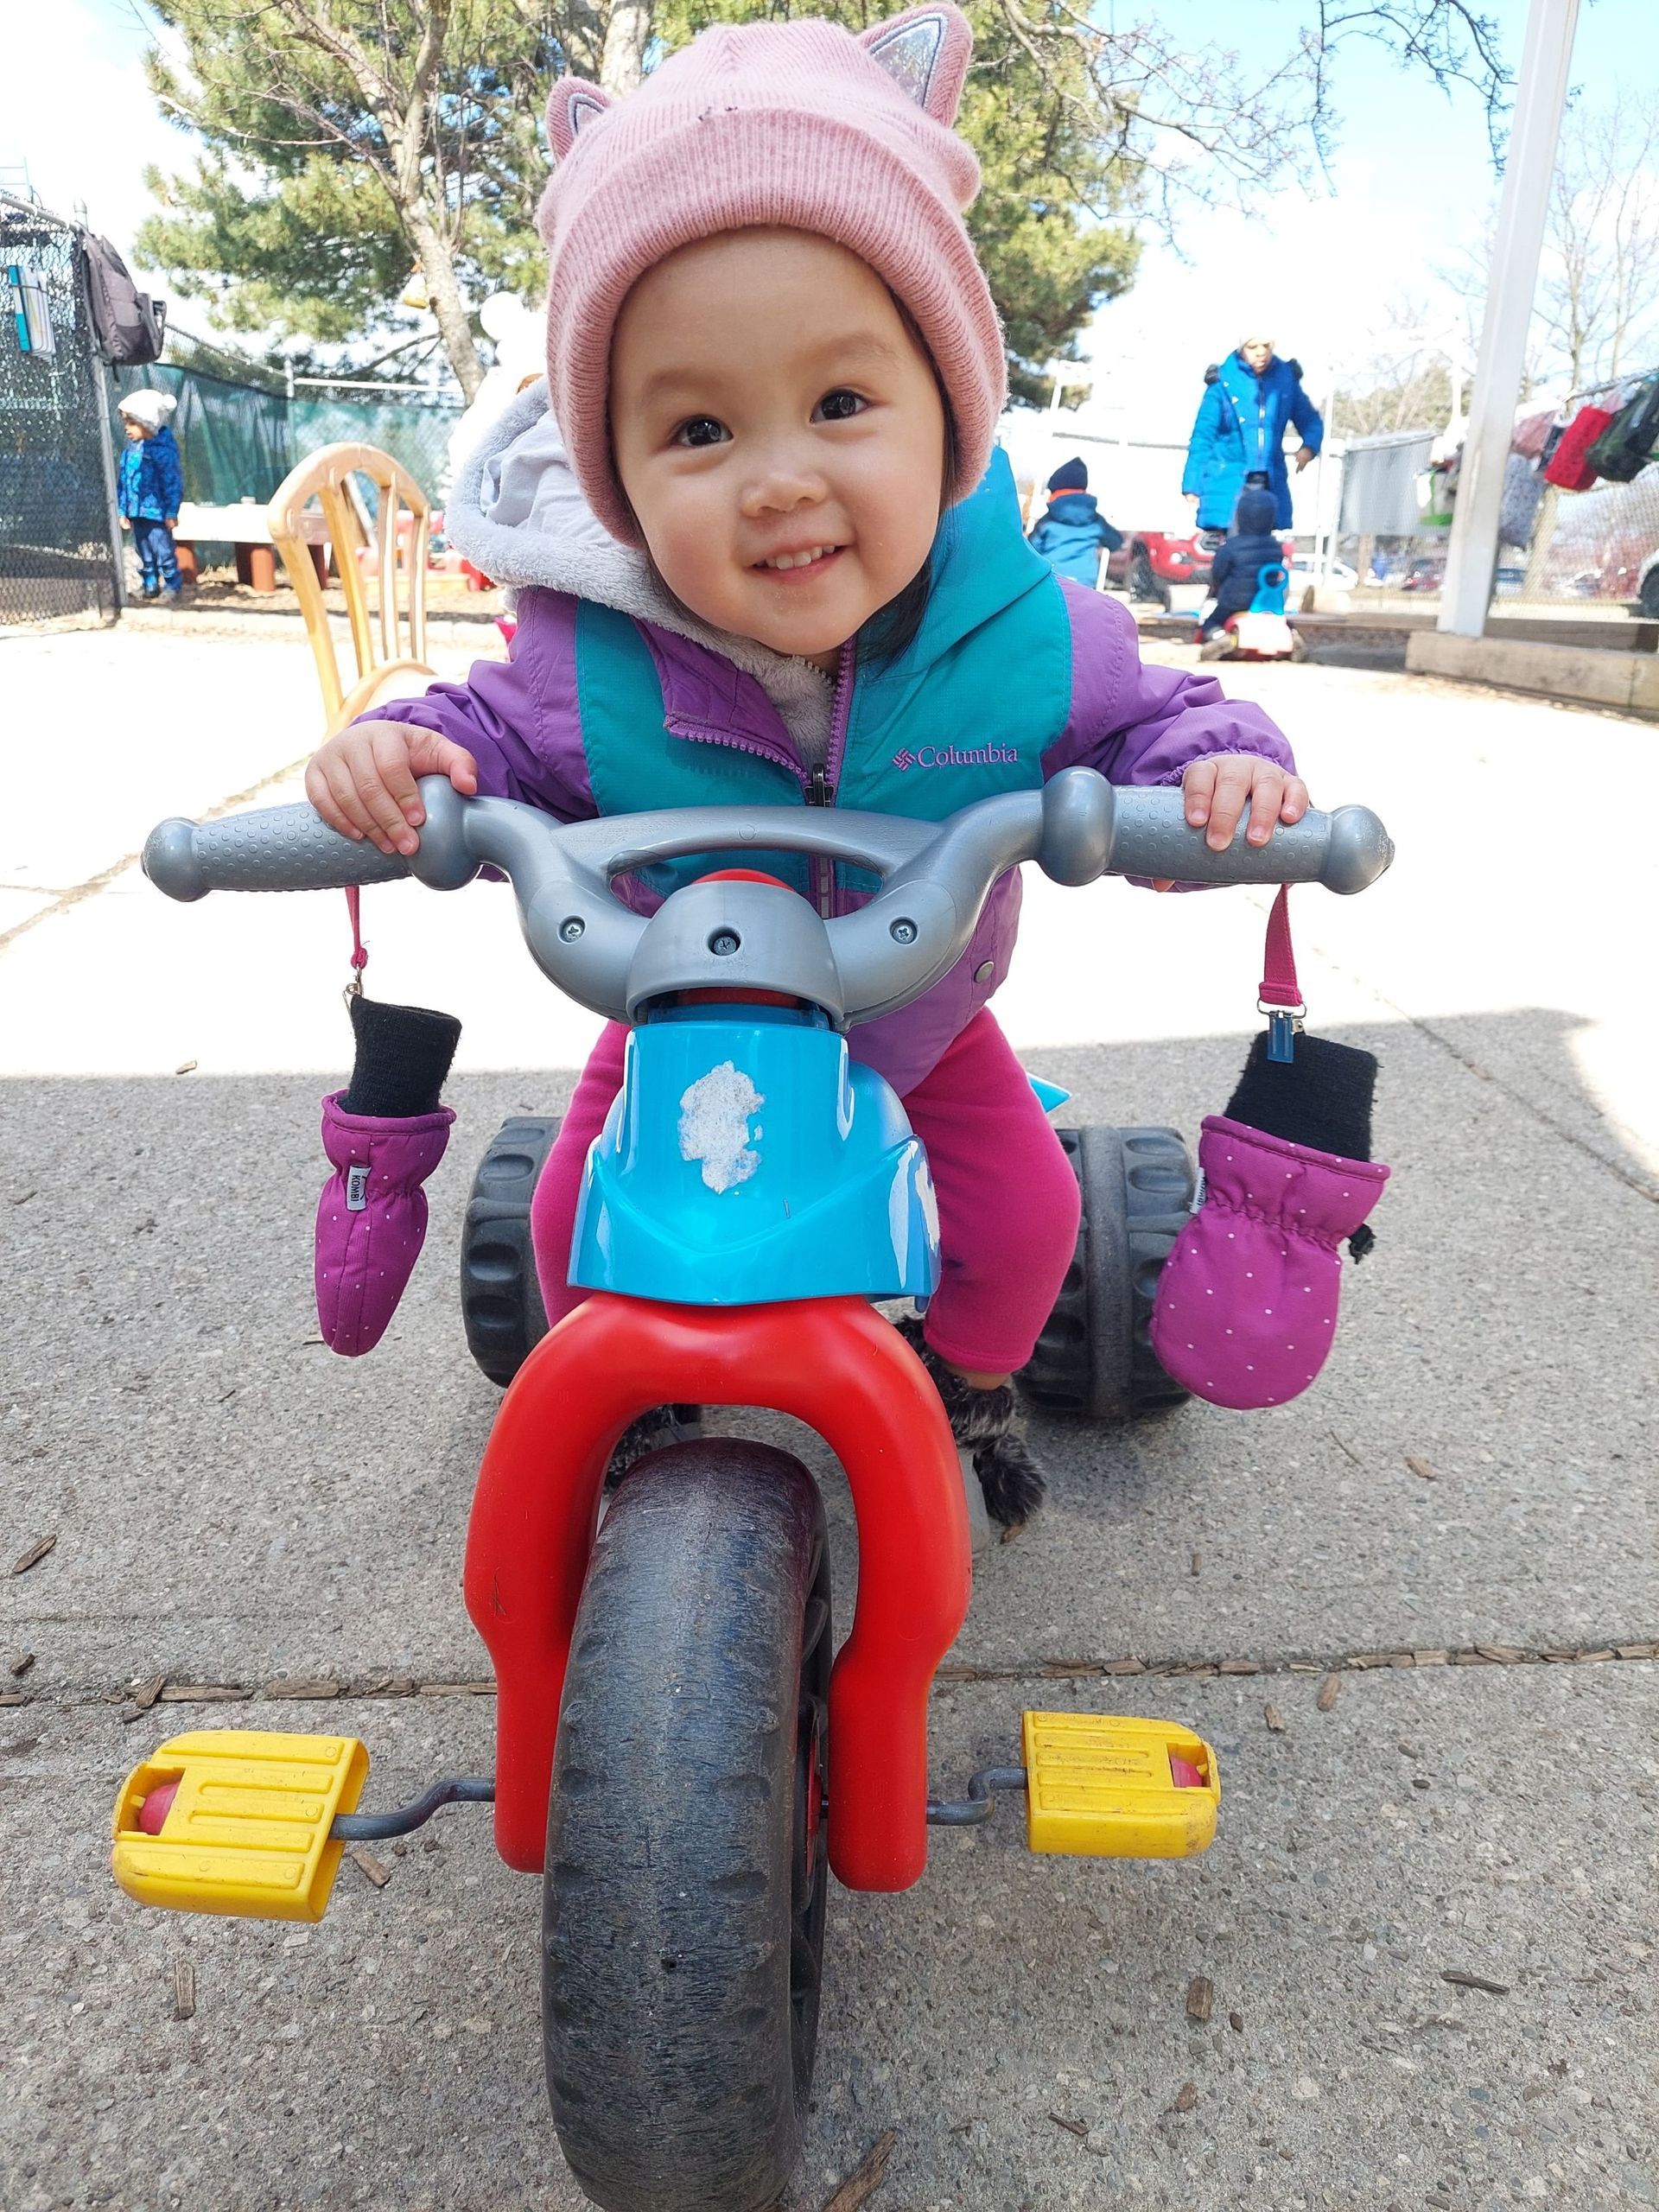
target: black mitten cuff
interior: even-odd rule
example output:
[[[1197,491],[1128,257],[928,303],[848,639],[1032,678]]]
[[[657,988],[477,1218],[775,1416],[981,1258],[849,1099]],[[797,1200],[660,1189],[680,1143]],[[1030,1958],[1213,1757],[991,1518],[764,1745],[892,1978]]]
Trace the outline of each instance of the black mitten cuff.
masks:
[[[461,1024],[454,1017],[437,1011],[392,1004],[357,995],[349,1002],[356,1048],[352,1080],[341,1103],[346,1113],[372,1117],[414,1117],[435,1111],[458,1046]]]
[[[1371,1052],[1321,1037],[1300,1033],[1295,1038],[1294,1059],[1287,1064],[1268,1060],[1264,1033],[1255,1038],[1246,1066],[1225,1111],[1227,1117],[1286,1141],[1354,1160],[1369,1161],[1372,1157],[1372,1111],[1378,1064]]]

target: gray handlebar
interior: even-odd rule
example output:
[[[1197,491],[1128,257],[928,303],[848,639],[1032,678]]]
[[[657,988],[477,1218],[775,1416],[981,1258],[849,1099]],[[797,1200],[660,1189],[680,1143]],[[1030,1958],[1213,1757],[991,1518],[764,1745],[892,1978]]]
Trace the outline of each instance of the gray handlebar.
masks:
[[[1242,831],[1218,854],[1186,823],[1179,790],[1116,788],[1089,768],[1059,773],[1040,790],[990,798],[937,823],[849,810],[720,807],[646,813],[564,825],[518,802],[461,798],[442,777],[421,781],[427,817],[418,852],[409,861],[337,835],[305,804],[197,825],[177,819],[160,824],[144,847],[144,873],[168,896],[191,901],[211,889],[277,890],[337,887],[415,876],[432,888],[458,888],[489,863],[512,880],[527,941],[538,965],[564,992],[596,1012],[631,1021],[648,1001],[691,988],[782,991],[823,1006],[838,1023],[861,1023],[912,1001],[948,970],[965,950],[993,884],[1009,869],[1034,860],[1058,882],[1081,886],[1108,872],[1211,884],[1316,881],[1344,894],[1366,887],[1390,865],[1394,848],[1375,814],[1351,805],[1280,827],[1265,849],[1248,845]],[[745,849],[793,852],[862,868],[881,878],[879,892],[859,911],[827,920],[785,887],[703,878],[679,889],[647,918],[622,904],[611,889],[615,878],[696,853],[741,856]]]
[[[145,842],[142,863],[145,875],[169,897],[186,903],[199,899],[213,890],[270,892],[341,888],[395,880],[410,874],[410,862],[401,855],[385,855],[367,842],[356,842],[331,830],[307,803],[236,815],[200,824],[176,817],[158,824]]]

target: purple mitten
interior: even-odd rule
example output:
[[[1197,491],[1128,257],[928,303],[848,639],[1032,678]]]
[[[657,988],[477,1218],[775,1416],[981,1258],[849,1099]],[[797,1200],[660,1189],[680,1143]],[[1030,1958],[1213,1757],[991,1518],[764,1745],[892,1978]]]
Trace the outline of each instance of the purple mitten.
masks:
[[[353,1357],[372,1350],[385,1332],[422,1249],[429,1212],[422,1185],[442,1159],[454,1114],[437,1102],[459,1039],[460,1026],[451,1016],[355,997],[350,1001],[357,1056],[351,1086],[322,1100],[322,1139],[334,1172],[322,1187],[315,1224],[315,1287],[320,1325],[325,1341],[338,1353]]]
[[[1205,1120],[1199,1150],[1205,1201],[1182,1230],[1161,1274],[1149,1333],[1160,1363],[1177,1382],[1211,1402],[1242,1410],[1284,1404],[1314,1381],[1332,1344],[1338,1302],[1339,1244],[1363,1224],[1389,1175],[1389,1168],[1292,1143],[1222,1116]]]
[[[315,1230],[315,1286],[320,1326],[325,1340],[335,1352],[354,1357],[373,1348],[385,1331],[420,1254],[426,1230],[429,1207],[422,1185],[442,1158],[454,1112],[446,1107],[417,1117],[366,1116],[346,1112],[343,1090],[322,1101],[322,1135],[325,1152],[334,1167],[320,1196]]]

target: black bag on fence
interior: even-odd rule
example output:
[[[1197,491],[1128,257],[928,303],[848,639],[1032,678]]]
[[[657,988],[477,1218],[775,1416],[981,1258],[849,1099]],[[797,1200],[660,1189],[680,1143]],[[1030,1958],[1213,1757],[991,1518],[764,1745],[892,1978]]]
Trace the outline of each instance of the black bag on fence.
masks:
[[[1659,443],[1659,377],[1655,377],[1639,390],[1591,446],[1587,457],[1590,465],[1605,479],[1623,482],[1632,480],[1654,457],[1655,444]]]
[[[94,330],[99,349],[106,359],[117,365],[138,365],[157,360],[162,354],[166,316],[165,305],[138,291],[120,255],[107,240],[88,234],[84,240],[88,287]]]

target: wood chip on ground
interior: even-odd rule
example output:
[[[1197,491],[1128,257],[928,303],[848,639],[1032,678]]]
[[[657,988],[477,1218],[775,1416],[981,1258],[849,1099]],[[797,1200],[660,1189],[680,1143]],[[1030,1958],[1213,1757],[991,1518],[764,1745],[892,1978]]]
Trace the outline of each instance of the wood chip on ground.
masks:
[[[1274,1704],[1267,1701],[1263,1707],[1263,1716],[1267,1728],[1272,1732],[1283,1732],[1286,1725],[1282,1713]]]
[[[1173,2110],[1179,2113],[1190,2112],[1195,2107],[1198,2101],[1198,2091],[1196,2084],[1189,2080],[1179,2090],[1173,2102]]]
[[[1230,2028],[1236,2032],[1243,2032],[1244,2025],[1243,2015],[1240,2012],[1233,2011],[1228,2016]]]
[[[159,1701],[167,1703],[244,1701],[252,1697],[252,1691],[246,1687],[232,1684],[176,1682],[168,1681],[159,1692]]]
[[[35,1655],[31,1651],[21,1651],[13,1655],[8,1662],[8,1671],[15,1678],[22,1677],[35,1665]]]
[[[1195,1976],[1190,1983],[1186,1997],[1186,2012],[1190,2020],[1199,2024],[1207,2024],[1211,2018],[1214,1994],[1213,1984],[1207,1977]]]
[[[1341,1681],[1338,1675],[1332,1674],[1325,1676],[1316,1696],[1316,1707],[1319,1713],[1327,1713],[1332,1710],[1341,1693]]]
[[[188,2021],[194,2017],[196,2007],[195,1976],[193,1964],[188,1960],[180,1959],[174,1962],[174,2018],[180,2021]]]
[[[1512,1664],[1522,1662],[1526,1655],[1522,1648],[1491,1644],[1477,1644],[1474,1648],[1482,1657],[1493,1663],[1501,1664]]]
[[[58,1541],[57,1534],[54,1532],[40,1538],[29,1547],[16,1560],[10,1569],[11,1576],[19,1576],[28,1572],[46,1558],[54,1549]]]
[[[1202,1554],[1195,1551],[1191,1554],[1189,1572],[1192,1576],[1197,1578],[1201,1573]]]
[[[346,1854],[377,1889],[383,1889],[391,1879],[391,1870],[366,1846],[359,1843],[348,1846]]]
[[[1422,1479],[1432,1482],[1440,1479],[1440,1471],[1427,1459],[1408,1453],[1405,1458],[1405,1463],[1410,1471]]]
[[[496,1685],[493,1680],[484,1681],[463,1682],[438,1682],[421,1683],[416,1685],[417,1694],[426,1696],[496,1695]]]
[[[1224,1676],[1252,1675],[1261,1673],[1262,1669],[1259,1662],[1240,1659],[1231,1659],[1220,1662],[1218,1671]]]
[[[268,1699],[292,1700],[328,1700],[339,1697],[342,1686],[335,1681],[321,1679],[276,1680],[266,1685],[264,1694]]]
[[[1102,1670],[1108,1676],[1122,1676],[1141,1675],[1147,1671],[1145,1662],[1139,1658],[1131,1656],[1108,1662]]]
[[[897,2137],[895,2129],[884,2129],[857,2168],[841,2184],[821,2209],[821,2212],[857,2212],[881,2186]]]
[[[1051,2110],[1046,2115],[1052,2122],[1062,2129],[1081,2139],[1086,2139],[1090,2131],[1087,2124],[1067,2117]]]
[[[1440,1980],[1449,1984],[1496,1995],[1509,1994],[1510,1986],[1468,1970],[1452,1969],[1441,1971]]]

